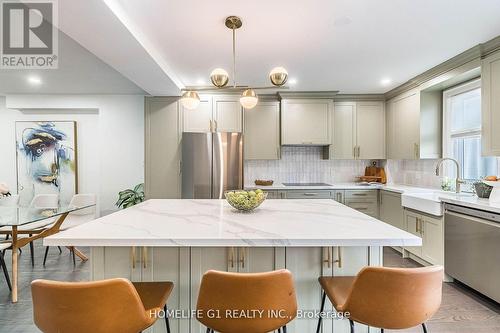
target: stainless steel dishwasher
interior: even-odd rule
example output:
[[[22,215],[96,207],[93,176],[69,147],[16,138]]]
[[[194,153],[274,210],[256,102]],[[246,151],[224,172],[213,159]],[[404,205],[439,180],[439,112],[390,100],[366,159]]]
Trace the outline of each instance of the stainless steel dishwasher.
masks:
[[[476,290],[499,303],[500,301],[500,214],[493,213],[450,204],[445,204],[445,270],[448,275]]]

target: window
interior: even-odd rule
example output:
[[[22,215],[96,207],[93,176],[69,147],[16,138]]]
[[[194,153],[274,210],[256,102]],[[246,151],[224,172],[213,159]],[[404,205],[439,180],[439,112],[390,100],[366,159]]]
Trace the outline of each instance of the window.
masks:
[[[480,80],[476,80],[443,92],[444,109],[444,129],[443,152],[445,157],[450,157],[456,159],[459,163],[461,167],[461,173],[459,177],[468,181],[473,181],[488,175],[496,175],[498,171],[497,161],[496,157],[481,157],[481,97]],[[454,169],[448,166],[444,172],[450,177],[456,177]]]

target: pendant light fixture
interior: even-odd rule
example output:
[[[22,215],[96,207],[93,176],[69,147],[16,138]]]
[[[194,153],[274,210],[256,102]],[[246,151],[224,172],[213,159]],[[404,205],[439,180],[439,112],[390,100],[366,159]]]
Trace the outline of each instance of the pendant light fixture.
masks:
[[[191,110],[195,109],[199,106],[200,102],[200,98],[197,92],[195,91],[186,91],[182,94],[181,101],[182,105],[187,109]]]
[[[241,91],[240,103],[244,109],[250,109],[256,106],[258,102],[258,96],[255,90],[276,89],[288,89],[288,87],[284,86],[288,78],[288,73],[286,69],[282,67],[274,67],[269,74],[269,78],[271,82],[272,86],[260,87],[253,87],[242,85],[237,85],[236,76],[236,30],[242,27],[242,20],[236,16],[228,16],[225,21],[225,26],[232,30],[232,47],[233,65],[232,76],[233,86],[227,86],[229,82],[229,75],[227,71],[222,68],[216,68],[211,72],[210,77],[213,86],[208,87],[204,86],[194,87],[189,87],[184,90],[181,100],[183,106],[189,109],[194,109],[198,107],[200,100],[197,91],[226,90]]]

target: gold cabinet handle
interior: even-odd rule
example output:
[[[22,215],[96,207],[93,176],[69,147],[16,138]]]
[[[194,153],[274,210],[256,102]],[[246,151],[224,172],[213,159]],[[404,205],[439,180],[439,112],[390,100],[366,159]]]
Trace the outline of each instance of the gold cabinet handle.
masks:
[[[136,267],[136,249],[134,245],[132,248],[131,246],[131,254],[132,268],[135,269]]]
[[[337,248],[337,259],[333,262],[337,263],[338,267],[341,268],[342,268],[342,249],[339,245]]]
[[[218,128],[218,124],[216,120],[214,120],[214,132],[217,132]]]
[[[357,146],[357,158],[360,158],[360,146]]]
[[[143,247],[142,256],[143,254],[142,258],[143,262],[143,267],[146,268],[147,268],[147,264],[148,256],[147,247]]]
[[[240,256],[239,263],[241,263],[241,268],[245,268],[245,248],[240,248],[239,250]]]
[[[330,247],[325,248],[327,249],[327,259],[323,260],[324,263],[327,263],[327,267],[330,268],[331,268],[332,260],[331,261],[332,257],[331,252],[332,248]]]
[[[356,158],[356,146],[354,146],[353,149],[353,157]]]
[[[229,250],[229,264],[230,268],[234,268],[234,249],[232,246]]]

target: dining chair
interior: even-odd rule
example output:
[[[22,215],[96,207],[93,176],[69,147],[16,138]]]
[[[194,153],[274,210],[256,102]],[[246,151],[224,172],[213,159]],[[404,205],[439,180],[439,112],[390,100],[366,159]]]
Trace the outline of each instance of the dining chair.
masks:
[[[292,274],[287,270],[282,270],[260,273],[230,273],[210,270],[204,274],[201,282],[197,304],[197,320],[207,327],[207,333],[215,332],[224,333],[265,333],[280,330],[286,333],[286,325],[297,316],[297,305],[296,296]],[[237,318],[227,317],[228,310],[232,313],[240,313],[254,310],[264,311],[257,317]],[[214,312],[221,316],[213,316]],[[277,313],[281,315],[272,315]]]
[[[349,314],[350,329],[351,333],[355,333],[355,322],[375,327],[380,328],[382,333],[387,329],[395,330],[406,329],[417,326],[422,326],[423,332],[427,333],[426,321],[434,315],[440,307],[442,296],[442,283],[444,275],[443,266],[430,266],[419,268],[398,268],[376,267],[365,267],[356,276],[332,277],[320,277],[319,282],[323,290],[321,306],[321,313],[324,309],[326,297],[330,300],[337,312]],[[318,319],[317,333],[321,330],[322,315]]]
[[[96,194],[75,194],[72,198],[69,204],[70,207],[80,207],[94,205],[91,207],[69,213],[64,222],[61,226],[60,230],[62,231],[70,229],[90,221],[94,220],[96,217]],[[46,245],[43,263],[44,267],[45,266],[50,247]],[[76,264],[75,251],[75,247],[69,247],[71,253],[73,258],[73,263]],[[58,247],[60,254],[61,252],[60,246]]]
[[[44,280],[36,280],[31,283],[34,323],[43,333],[139,333],[154,324],[164,311],[167,333],[170,333],[166,304],[173,288],[173,282],[145,282],[133,283],[126,279],[119,278],[88,282],[64,282]]]
[[[0,243],[0,265],[3,271],[5,278],[7,284],[10,291],[12,291],[12,287],[8,271],[5,262],[4,256],[3,254],[5,250],[10,248],[13,245],[9,242],[5,241]]]

